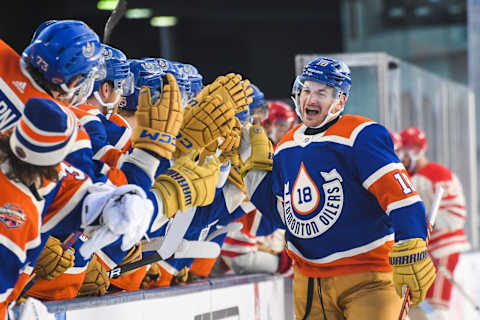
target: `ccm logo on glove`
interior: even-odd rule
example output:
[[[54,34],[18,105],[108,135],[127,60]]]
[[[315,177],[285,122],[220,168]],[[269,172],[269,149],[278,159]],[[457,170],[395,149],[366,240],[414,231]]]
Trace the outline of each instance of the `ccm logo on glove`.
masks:
[[[179,142],[181,145],[185,147],[185,149],[189,149],[193,147],[193,143],[187,138],[180,133],[179,133],[176,138]]]
[[[176,138],[171,136],[171,135],[164,133],[155,132],[154,134],[149,133],[147,129],[145,129],[140,133],[140,138],[148,138],[153,141],[157,141],[176,146]]]

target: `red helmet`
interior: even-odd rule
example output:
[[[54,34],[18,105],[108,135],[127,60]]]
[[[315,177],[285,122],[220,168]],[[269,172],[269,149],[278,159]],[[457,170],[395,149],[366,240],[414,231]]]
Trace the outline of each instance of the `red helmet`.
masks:
[[[390,134],[393,141],[394,147],[394,151],[396,151],[402,148],[403,146],[403,142],[401,137],[399,133],[389,130],[388,130]]]
[[[400,132],[401,140],[402,138],[403,147],[418,147],[420,150],[425,151],[427,147],[427,139],[425,134],[422,130],[417,127],[410,127]]]
[[[297,118],[296,114],[289,105],[281,101],[272,101],[268,102],[268,106],[269,104],[268,118],[264,121],[271,125],[276,121],[287,121],[288,125],[288,130],[290,130],[294,125]]]

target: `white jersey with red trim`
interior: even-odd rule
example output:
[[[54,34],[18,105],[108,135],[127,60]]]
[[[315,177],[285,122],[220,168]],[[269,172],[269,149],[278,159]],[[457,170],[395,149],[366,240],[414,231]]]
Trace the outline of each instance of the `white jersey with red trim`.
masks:
[[[435,162],[429,162],[428,164],[416,172],[412,177],[412,181],[417,191],[424,202],[428,213],[432,204],[435,192],[438,187],[443,187],[445,191],[444,195],[441,200],[438,213],[428,246],[432,256],[438,259],[453,253],[466,251],[471,249],[464,231],[464,227],[466,215],[466,202],[462,187],[458,177],[447,168]]]

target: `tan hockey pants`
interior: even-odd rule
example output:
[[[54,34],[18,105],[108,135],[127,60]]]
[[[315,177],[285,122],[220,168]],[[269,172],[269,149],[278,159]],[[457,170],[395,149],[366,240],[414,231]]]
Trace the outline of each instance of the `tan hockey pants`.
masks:
[[[401,309],[402,301],[395,291],[392,280],[392,274],[388,272],[372,272],[344,275],[325,278],[309,278],[301,274],[295,268],[294,285],[294,299],[295,311],[297,320],[386,320],[397,320]]]

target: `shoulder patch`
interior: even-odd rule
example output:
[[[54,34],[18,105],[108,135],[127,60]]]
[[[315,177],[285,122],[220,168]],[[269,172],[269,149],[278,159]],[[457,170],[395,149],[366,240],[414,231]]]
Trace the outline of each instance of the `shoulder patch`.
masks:
[[[2,207],[0,207],[0,221],[8,228],[17,228],[24,224],[24,223],[26,219],[25,213],[23,211],[18,205],[14,204],[7,203]]]

